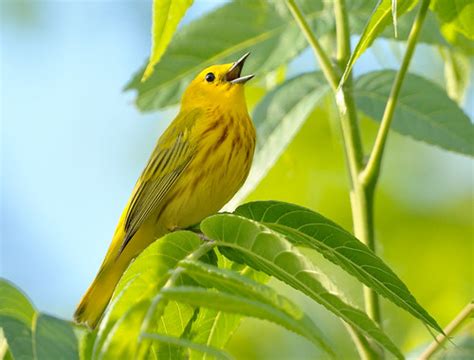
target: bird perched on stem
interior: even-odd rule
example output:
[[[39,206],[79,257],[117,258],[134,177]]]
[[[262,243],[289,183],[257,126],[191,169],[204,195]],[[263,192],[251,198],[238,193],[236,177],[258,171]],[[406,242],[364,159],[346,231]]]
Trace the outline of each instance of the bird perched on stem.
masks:
[[[205,217],[218,211],[228,202],[243,184],[249,172],[255,148],[255,130],[247,110],[243,85],[255,75],[240,76],[247,54],[234,63],[210,66],[199,74],[190,84],[184,92],[179,113],[159,139],[146,167],[138,180],[119,221],[110,246],[95,279],[81,300],[74,315],[76,322],[85,324],[92,328],[96,327],[106,307],[121,276],[133,259],[156,239],[173,230],[186,228],[199,222]]]

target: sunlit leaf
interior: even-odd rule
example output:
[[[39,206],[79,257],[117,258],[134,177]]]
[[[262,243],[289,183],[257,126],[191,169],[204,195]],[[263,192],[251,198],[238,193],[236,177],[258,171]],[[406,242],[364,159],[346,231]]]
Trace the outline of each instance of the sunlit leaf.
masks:
[[[352,35],[359,35],[363,33],[367,24],[377,5],[380,0],[352,0],[346,2],[347,13],[350,29]],[[380,38],[402,41],[406,40],[417,12],[412,8],[403,14],[397,14],[397,36],[395,37],[393,26],[388,26],[393,20],[393,14],[392,10],[394,1],[390,0],[392,8],[390,22],[378,36]],[[423,43],[447,45],[447,43],[440,31],[440,26],[435,15],[429,11],[426,17],[423,27],[420,32],[418,41]],[[317,21],[323,21],[325,26],[317,28],[316,35],[321,38],[326,35],[336,33],[336,26],[334,16],[334,1],[328,1],[324,3],[324,9],[319,15]]]
[[[318,273],[311,263],[290,243],[283,236],[271,230],[267,227],[252,220],[231,214],[220,214],[205,219],[201,224],[202,231],[210,238],[216,241],[218,246],[225,250],[225,255],[236,261],[242,262],[256,269],[275,277],[307,295],[366,336],[375,340],[399,358],[403,357],[399,350],[377,325],[363,312],[347,304],[340,295],[336,295],[334,287],[322,274]],[[323,281],[327,287],[323,286]],[[331,290],[327,289],[331,285]]]
[[[186,11],[192,4],[194,0],[153,0],[152,42],[152,49],[149,61],[143,75],[142,81],[146,80],[152,73],[155,65],[156,65],[165,51],[181,19],[184,15]]]
[[[419,305],[406,286],[390,268],[366,246],[345,230],[328,219],[311,210],[297,205],[273,201],[263,201],[246,204],[236,209],[235,213],[260,222],[274,230],[284,234],[286,238],[296,245],[314,249],[371,288],[394,303],[429,325],[437,331],[442,332],[442,330],[435,320]]]
[[[181,286],[163,289],[162,294],[166,297],[175,301],[187,303],[194,306],[203,307],[250,316],[274,322],[290,330],[307,338],[327,351],[329,348],[323,341],[319,332],[310,319],[301,313],[297,319],[294,314],[289,314],[285,309],[278,307],[276,303],[270,305],[266,302],[259,301],[254,297],[250,297],[240,294],[212,290],[199,287],[185,286]]]
[[[460,104],[462,104],[470,81],[471,67],[471,62],[469,57],[462,52],[446,48],[439,48],[444,61],[444,72],[446,84],[446,90],[449,96]]]
[[[99,359],[109,360],[120,359],[131,359],[135,358],[139,343],[140,332],[143,320],[147,313],[151,302],[148,298],[132,305],[130,304],[128,311],[116,322],[107,334],[100,352]]]
[[[220,291],[236,295],[241,295],[249,299],[253,299],[265,303],[283,311],[293,318],[302,318],[304,314],[296,305],[286,298],[280,295],[271,288],[265,285],[259,283],[237,273],[226,269],[222,269],[197,261],[183,260],[178,265],[184,269],[184,273],[194,279],[200,285],[209,288],[214,288]]]
[[[352,0],[346,2],[347,14],[351,32],[353,34],[362,34],[373,12],[379,1],[377,0]],[[402,14],[397,14],[397,36],[395,37],[393,26],[386,26],[384,30],[377,36],[381,38],[402,41],[406,41],[416,15],[416,11],[412,9]],[[439,24],[435,15],[429,12],[426,17],[423,27],[420,32],[418,41],[423,43],[445,45],[447,44],[439,29]],[[327,2],[324,16],[334,18],[333,2]],[[334,21],[328,31],[336,32]],[[391,17],[392,16],[391,22],[393,23],[393,5],[394,1],[392,1]]]
[[[431,7],[445,27],[447,31],[455,31],[460,33],[469,39],[474,40],[474,25],[473,21],[474,17],[474,2],[471,0],[433,0],[431,6]]]
[[[323,99],[330,89],[321,72],[315,72],[300,75],[285,82],[266,95],[254,110],[252,116],[257,132],[257,146],[251,171],[244,185],[228,205],[227,209],[233,209],[255,188],[279,158],[313,110]]]
[[[227,313],[223,311],[203,308],[199,312],[198,316],[193,326],[193,334],[192,341],[196,343],[209,345],[219,349],[223,348],[227,343],[239,325],[241,320],[241,315],[233,313]],[[191,351],[190,354],[190,359],[195,360],[201,359],[204,360],[208,360],[208,354],[199,352]]]
[[[96,330],[92,331],[88,329],[76,329],[79,339],[79,358],[82,360],[88,360],[92,358],[93,352],[93,348],[94,344],[97,334]]]
[[[145,82],[141,82],[144,70],[140,70],[133,80],[128,84],[127,89],[138,89],[137,106],[143,111],[149,111],[175,104],[179,101],[183,91],[193,77],[209,65],[236,61],[240,56],[250,50],[251,54],[246,63],[244,72],[262,74],[287,62],[301,52],[307,45],[304,37],[283,3],[260,0],[250,1],[238,0],[226,4],[190,23],[178,31],[150,77]],[[323,4],[318,0],[303,0],[303,6],[309,21],[314,21],[319,15]],[[324,26],[321,20],[314,27]]]
[[[0,326],[0,358],[3,359],[9,357],[9,359],[12,357],[8,350],[8,345],[6,339],[4,335],[3,329]]]
[[[194,321],[190,332],[192,336],[191,340],[195,342],[222,349],[227,343],[240,324],[242,316],[234,313],[228,313],[211,309],[201,308],[196,320]],[[230,261],[218,252],[218,267],[224,269],[228,269],[240,274],[248,277],[260,283],[264,283],[268,281],[268,276],[260,272],[257,272],[250,268]],[[208,360],[209,355],[196,352],[191,349],[190,354],[190,360]]]
[[[284,314],[284,324],[277,318],[270,320],[280,324],[296,332],[323,347],[327,351],[331,351],[324,338],[323,333],[318,329],[307,315],[303,313],[301,309],[288,299],[278,294],[276,291],[269,287],[237,273],[226,269],[220,269],[214,266],[205,264],[198,261],[186,261],[180,262],[180,266],[185,269],[185,274],[191,277],[200,285],[210,288],[214,288],[225,293],[237,296],[242,296],[248,300],[254,300],[259,303],[265,304],[271,307],[275,310],[277,315]]]
[[[176,301],[169,301],[165,308],[160,320],[157,324],[148,329],[148,331],[156,332],[168,336],[181,337],[192,319],[195,309],[187,304],[175,302]],[[155,344],[153,351],[158,359],[162,359],[175,358],[182,349],[179,347],[174,347],[169,344]]]
[[[207,346],[190,341],[186,339],[178,338],[163,335],[161,334],[147,333],[142,336],[146,339],[174,346],[179,346],[184,348],[191,349],[195,351],[200,353],[203,359],[208,358],[205,356],[209,355],[214,358],[219,359],[230,360],[233,358],[226,353],[213,347]]]
[[[392,127],[395,131],[443,148],[449,150],[472,156],[474,152],[474,127],[469,118],[455,102],[447,96],[446,92],[437,85],[428,80],[413,74],[406,74],[394,115]],[[396,73],[392,69],[365,74],[356,80],[354,96],[359,109],[375,120],[380,122]]]
[[[113,299],[100,325],[97,339],[93,349],[96,356],[101,352],[102,346],[109,333],[118,319],[125,315],[131,305],[152,298],[170,277],[169,271],[175,268],[178,262],[197,249],[200,245],[201,241],[196,234],[189,232],[175,232],[162,237],[146,248],[140,255],[129,267],[122,277],[114,293]],[[192,311],[188,305],[169,304],[164,310],[160,325],[167,328],[171,335],[180,335],[186,325],[187,320],[180,321],[175,315],[179,312],[184,317],[192,316]],[[182,308],[177,310],[175,305]]]
[[[377,5],[364,30],[347,64],[341,79],[341,84],[345,83],[351,71],[354,64],[359,57],[391,22],[392,10],[392,0],[381,0]],[[415,6],[418,0],[398,0],[396,12],[397,16],[401,16]]]

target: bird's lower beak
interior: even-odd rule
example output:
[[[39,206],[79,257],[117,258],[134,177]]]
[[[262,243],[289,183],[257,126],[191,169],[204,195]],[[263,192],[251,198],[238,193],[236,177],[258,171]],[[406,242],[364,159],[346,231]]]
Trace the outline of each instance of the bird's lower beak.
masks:
[[[226,74],[226,80],[231,83],[234,84],[243,84],[254,77],[255,75],[253,74],[241,77],[241,72],[246,59],[250,54],[251,53],[246,53],[246,54],[242,56],[239,60],[235,62]]]

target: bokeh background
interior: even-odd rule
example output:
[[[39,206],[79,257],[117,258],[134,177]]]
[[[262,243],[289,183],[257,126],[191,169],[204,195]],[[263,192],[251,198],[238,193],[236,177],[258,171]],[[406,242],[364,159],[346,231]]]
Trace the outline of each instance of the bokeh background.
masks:
[[[28,1],[0,0],[0,89],[1,151],[0,276],[9,279],[25,291],[40,310],[69,320],[77,302],[97,271],[123,207],[158,137],[176,113],[177,109],[143,115],[133,105],[133,93],[122,93],[123,86],[146,60],[150,47],[151,1]],[[390,137],[376,204],[376,228],[379,254],[407,284],[422,305],[444,326],[474,296],[473,163],[467,158],[392,133]],[[351,230],[351,221],[347,180],[339,131],[331,101],[316,110],[276,165],[251,195],[250,199],[276,199],[294,202],[317,210]],[[320,354],[308,342],[272,324],[256,320],[245,320],[227,347],[238,359],[303,359]],[[386,331],[405,352],[432,339],[421,323],[387,302],[382,300]],[[313,315],[318,325],[337,343],[355,356],[348,336],[337,319],[303,296],[274,281],[283,292],[289,293]],[[394,41],[380,40],[356,64],[356,74],[387,67],[397,68],[404,49]],[[436,49],[420,44],[410,70],[444,85],[443,63]],[[354,303],[362,305],[362,292],[358,283],[315,254],[309,253],[347,293]],[[304,52],[287,69],[289,74],[311,70],[316,66],[310,52]],[[185,17],[184,24],[219,5],[221,1],[196,1]],[[370,146],[377,127],[369,119],[361,119],[366,145]],[[462,106],[472,120],[474,99],[472,80]],[[255,102],[257,91],[249,91],[249,102]]]

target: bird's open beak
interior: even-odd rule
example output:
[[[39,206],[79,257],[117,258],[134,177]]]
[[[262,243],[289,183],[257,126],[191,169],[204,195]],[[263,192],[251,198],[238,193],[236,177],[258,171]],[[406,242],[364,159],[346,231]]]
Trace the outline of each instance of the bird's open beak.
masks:
[[[241,77],[241,72],[246,59],[250,54],[249,52],[244,55],[237,61],[236,61],[228,71],[225,76],[227,81],[233,84],[243,84],[254,77],[255,75],[253,74]]]

